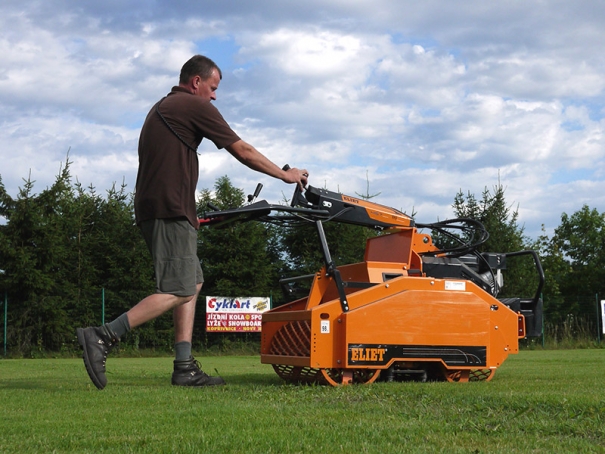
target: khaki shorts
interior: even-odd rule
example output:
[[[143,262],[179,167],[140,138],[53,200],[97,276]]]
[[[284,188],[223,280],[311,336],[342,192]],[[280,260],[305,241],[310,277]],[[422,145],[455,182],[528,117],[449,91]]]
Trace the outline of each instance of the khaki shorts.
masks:
[[[139,226],[146,243],[150,251],[153,260],[157,289],[157,293],[164,293],[179,296],[194,296],[197,290],[197,284],[204,283],[203,274],[197,254],[197,230],[184,218],[176,218],[174,219],[155,219],[141,222]]]

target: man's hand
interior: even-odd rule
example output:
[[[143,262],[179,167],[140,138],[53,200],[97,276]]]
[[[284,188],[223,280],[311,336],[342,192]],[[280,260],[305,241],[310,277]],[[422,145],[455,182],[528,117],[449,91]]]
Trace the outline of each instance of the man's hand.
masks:
[[[291,168],[288,166],[283,169],[286,173],[284,178],[281,180],[287,183],[296,183],[301,191],[306,187],[308,180],[309,175],[307,170],[305,169]]]

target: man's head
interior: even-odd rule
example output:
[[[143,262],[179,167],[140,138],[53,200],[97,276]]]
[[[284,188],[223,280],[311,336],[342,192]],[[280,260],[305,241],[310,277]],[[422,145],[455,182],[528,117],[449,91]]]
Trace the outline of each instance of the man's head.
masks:
[[[180,86],[186,88],[193,94],[208,100],[216,100],[215,92],[222,78],[222,73],[216,64],[210,59],[201,55],[195,55],[182,66],[179,81]]]

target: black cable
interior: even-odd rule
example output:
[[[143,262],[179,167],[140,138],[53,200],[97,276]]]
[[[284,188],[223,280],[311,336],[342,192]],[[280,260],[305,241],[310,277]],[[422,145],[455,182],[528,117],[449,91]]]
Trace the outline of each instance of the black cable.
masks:
[[[453,257],[457,257],[468,254],[475,254],[478,247],[489,239],[489,234],[481,222],[471,218],[457,218],[429,224],[415,224],[419,228],[427,228],[438,232],[450,239],[459,242],[460,246],[449,248],[443,248],[437,251],[422,253],[425,255],[434,255],[441,254]],[[466,241],[448,230],[459,230],[468,236]]]

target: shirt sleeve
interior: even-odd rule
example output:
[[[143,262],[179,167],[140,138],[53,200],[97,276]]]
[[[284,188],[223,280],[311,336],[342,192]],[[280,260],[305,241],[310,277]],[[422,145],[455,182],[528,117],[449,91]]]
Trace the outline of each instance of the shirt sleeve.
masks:
[[[224,148],[240,140],[240,138],[232,129],[215,106],[209,102],[205,102],[199,106],[199,112],[194,125],[201,131],[202,136],[212,141],[218,149]]]

